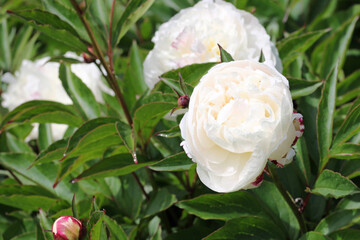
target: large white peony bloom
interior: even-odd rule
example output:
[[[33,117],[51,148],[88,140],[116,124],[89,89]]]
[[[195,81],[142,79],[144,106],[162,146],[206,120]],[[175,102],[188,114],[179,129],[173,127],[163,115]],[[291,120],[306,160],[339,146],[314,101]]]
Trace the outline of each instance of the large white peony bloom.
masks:
[[[189,110],[184,116],[180,124],[181,133],[184,140],[181,144],[188,155],[197,165],[197,172],[201,181],[208,187],[217,192],[229,192],[253,187],[261,182],[262,173],[268,160],[272,161],[280,165],[289,163],[295,154],[291,148],[294,143],[302,134],[303,128],[301,114],[293,114],[293,107],[287,79],[274,69],[265,64],[247,60],[219,64],[211,69],[202,77],[199,83],[195,88],[190,98]]]
[[[50,59],[46,57],[33,62],[34,61],[24,60],[20,68],[14,75],[7,73],[2,76],[2,80],[8,83],[8,89],[2,94],[3,100],[2,105],[10,110],[12,110],[18,106],[28,101],[35,100],[45,100],[56,101],[65,104],[72,104],[72,102],[63,88],[61,81],[59,78],[59,70],[60,64],[53,62],[46,62]],[[101,76],[102,74],[94,63],[88,64],[82,63],[80,64],[72,64],[71,68],[72,72],[78,76],[90,89],[93,93],[97,101],[103,102],[102,95],[102,91],[113,93],[102,81]],[[62,138],[67,126],[60,124],[52,124],[53,139],[57,140]],[[37,124],[28,139],[37,138]],[[74,53],[68,53],[64,56],[76,58],[80,58]]]
[[[217,44],[219,44],[237,60],[244,60],[246,59],[258,61],[262,50],[267,64],[274,66],[281,72],[282,68],[278,53],[275,47],[271,42],[269,36],[256,17],[245,11],[237,9],[233,5],[222,0],[202,0],[192,7],[182,10],[167,22],[161,25],[152,40],[155,43],[154,48],[147,56],[144,63],[144,68],[145,80],[150,89],[159,81],[159,76],[167,71],[195,63],[214,62],[220,61],[219,49]]]

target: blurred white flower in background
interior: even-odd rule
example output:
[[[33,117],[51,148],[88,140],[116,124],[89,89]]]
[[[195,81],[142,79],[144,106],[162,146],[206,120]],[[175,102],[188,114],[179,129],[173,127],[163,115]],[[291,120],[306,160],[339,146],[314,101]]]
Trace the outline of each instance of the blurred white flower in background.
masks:
[[[65,104],[72,104],[72,101],[65,91],[59,78],[59,70],[60,64],[55,62],[48,62],[49,56],[35,61],[24,60],[21,65],[20,69],[13,75],[10,73],[5,73],[2,77],[2,81],[8,83],[7,90],[2,95],[3,101],[2,106],[11,110],[28,101],[35,100],[47,100],[59,102]],[[112,90],[108,88],[101,78],[102,74],[94,63],[87,64],[85,63],[81,63],[77,64],[72,64],[71,67],[72,72],[78,76],[89,88],[93,93],[97,101],[103,103],[102,91],[112,94]],[[61,139],[67,128],[67,125],[59,124],[51,124],[52,128],[53,139],[56,140]],[[34,129],[28,137],[27,139],[33,139],[38,137],[37,124],[34,124]],[[74,53],[68,52],[64,56],[83,60]]]
[[[244,60],[246,59],[258,61],[262,50],[267,64],[274,66],[281,72],[282,66],[276,49],[269,36],[256,17],[245,11],[237,9],[235,6],[222,0],[202,0],[192,7],[182,10],[167,22],[161,25],[152,40],[155,43],[154,48],[147,56],[144,63],[144,68],[145,80],[150,89],[159,81],[159,76],[168,71],[195,63],[214,62],[220,61],[219,49],[217,44],[219,44],[237,60]]]
[[[280,165],[290,163],[295,153],[291,147],[302,134],[303,128],[301,114],[294,114],[291,96],[287,79],[280,74],[276,69],[265,64],[247,60],[243,60],[218,64],[209,70],[207,74],[202,77],[199,83],[195,88],[190,98],[189,110],[184,116],[180,123],[181,135],[184,140],[181,144],[188,155],[197,165],[197,172],[201,181],[212,190],[219,192],[230,192],[255,187],[261,183],[263,172],[268,160]]]

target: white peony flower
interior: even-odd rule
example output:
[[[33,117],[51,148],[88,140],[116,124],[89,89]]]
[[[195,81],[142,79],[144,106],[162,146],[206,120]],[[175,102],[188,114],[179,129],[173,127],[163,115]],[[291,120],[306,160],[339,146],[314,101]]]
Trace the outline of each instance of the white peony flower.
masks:
[[[293,155],[292,145],[296,137],[300,137],[303,130],[301,114],[293,114],[293,107],[287,79],[280,74],[276,69],[265,64],[247,60],[242,60],[226,63],[222,63],[210,69],[208,73],[202,77],[199,83],[195,88],[190,98],[189,110],[184,116],[180,123],[181,135],[184,140],[181,144],[188,155],[197,165],[197,172],[201,181],[208,187],[217,192],[228,192],[251,188],[261,183],[263,171],[268,160],[281,164],[289,163]]]
[[[47,100],[59,102],[65,104],[72,104],[72,102],[65,91],[59,78],[59,70],[60,64],[53,62],[46,62],[50,59],[46,57],[33,62],[28,60],[24,60],[19,70],[13,75],[9,73],[5,73],[2,78],[3,81],[8,83],[8,89],[2,94],[3,100],[2,105],[11,111],[18,106],[28,101],[35,100]],[[102,74],[94,63],[88,64],[82,63],[80,64],[72,64],[71,67],[72,72],[78,76],[90,89],[93,93],[97,101],[103,102],[102,95],[102,91],[113,93],[102,81],[101,76]],[[52,124],[53,138],[56,140],[61,139],[67,128],[67,125],[57,124]],[[36,123],[35,127],[28,138],[29,139],[37,138],[38,134],[37,125]],[[75,53],[68,53],[64,56],[80,59]]]
[[[274,66],[281,72],[282,66],[276,48],[271,42],[269,36],[256,17],[245,11],[237,9],[233,5],[222,0],[202,0],[192,7],[182,10],[167,22],[161,25],[152,40],[155,43],[154,48],[147,56],[144,63],[144,68],[145,80],[150,89],[159,81],[159,76],[168,71],[195,63],[214,62],[220,61],[219,49],[217,44],[219,44],[237,60],[244,60],[246,59],[258,61],[262,49],[267,64]]]

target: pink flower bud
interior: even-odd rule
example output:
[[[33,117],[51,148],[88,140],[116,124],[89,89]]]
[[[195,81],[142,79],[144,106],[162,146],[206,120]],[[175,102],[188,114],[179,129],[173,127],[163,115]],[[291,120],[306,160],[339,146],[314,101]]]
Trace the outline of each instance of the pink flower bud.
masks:
[[[60,216],[54,223],[52,229],[53,235],[55,240],[77,240],[81,239],[83,230],[83,226],[81,221],[73,217],[69,216]]]

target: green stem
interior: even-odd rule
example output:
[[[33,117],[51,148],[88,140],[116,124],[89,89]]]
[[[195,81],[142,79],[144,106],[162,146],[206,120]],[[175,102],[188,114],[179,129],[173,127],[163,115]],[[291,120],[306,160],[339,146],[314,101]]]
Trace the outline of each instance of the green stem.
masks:
[[[126,118],[130,126],[132,126],[132,120],[131,115],[127,107],[125,100],[117,83],[115,76],[111,70],[105,59],[100,47],[92,31],[88,22],[79,6],[76,1],[77,0],[69,0],[72,4],[83,24],[90,38],[97,56],[105,69],[107,73],[108,77],[106,78],[110,86],[111,86],[115,93],[115,95],[122,107]]]
[[[276,172],[276,170],[273,166],[269,166],[269,171],[273,180],[274,183],[277,188],[289,206],[297,219],[297,220],[299,224],[301,233],[303,234],[307,232],[306,226],[305,223],[303,216],[299,211],[293,200],[290,195],[286,190],[280,180]]]

